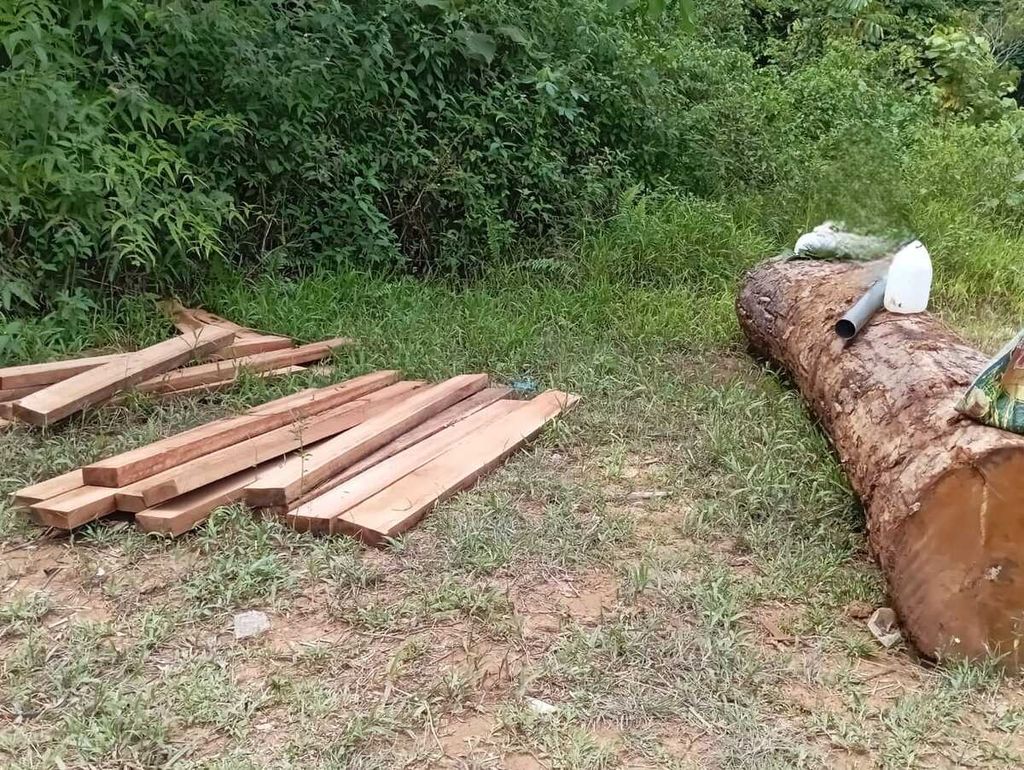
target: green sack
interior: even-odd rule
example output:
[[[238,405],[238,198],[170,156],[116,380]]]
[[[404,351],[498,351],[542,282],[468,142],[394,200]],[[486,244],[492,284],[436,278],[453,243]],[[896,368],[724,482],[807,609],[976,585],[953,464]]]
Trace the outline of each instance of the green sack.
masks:
[[[974,381],[956,407],[958,411],[981,423],[1014,432],[1024,434],[1024,329],[1004,347],[988,364],[984,370]]]

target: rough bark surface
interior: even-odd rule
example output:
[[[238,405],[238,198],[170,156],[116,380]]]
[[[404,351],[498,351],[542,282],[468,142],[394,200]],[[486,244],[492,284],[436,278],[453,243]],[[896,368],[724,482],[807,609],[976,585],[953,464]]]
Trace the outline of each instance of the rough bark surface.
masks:
[[[796,261],[763,264],[748,274],[737,301],[739,321],[754,350],[784,366],[828,433],[854,490],[866,509],[870,544],[887,579],[893,603],[912,642],[928,657],[1000,655],[1013,669],[1024,665],[1024,478],[1024,437],[958,419],[953,406],[989,358],[966,344],[931,314],[900,316],[881,311],[858,337],[846,344],[833,331],[834,322],[865,291],[878,271],[873,266]]]

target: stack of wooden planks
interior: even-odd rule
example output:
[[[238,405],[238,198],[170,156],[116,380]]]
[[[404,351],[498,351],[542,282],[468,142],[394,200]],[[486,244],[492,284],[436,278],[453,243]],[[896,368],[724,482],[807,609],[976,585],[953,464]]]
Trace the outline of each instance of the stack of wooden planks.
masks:
[[[273,376],[302,371],[301,365],[322,360],[353,341],[346,337],[296,347],[290,338],[260,333],[201,310],[176,308],[172,314],[180,335],[139,351],[12,367],[0,369],[0,421],[20,421],[39,426],[48,426],[81,410],[104,402],[129,389],[162,397],[217,390],[232,385],[244,370],[260,376]],[[195,363],[212,358],[211,363]]]
[[[486,374],[459,375],[436,384],[401,380],[397,371],[380,371],[323,388],[306,390],[95,463],[18,491],[13,499],[43,525],[69,530],[117,511],[131,513],[144,531],[178,535],[202,523],[215,508],[240,501],[275,514],[297,529],[328,534],[347,533],[373,543],[407,530],[438,502],[468,486],[541,431],[548,422],[577,403],[577,396],[550,390],[528,401],[509,399],[509,388],[490,386]]]

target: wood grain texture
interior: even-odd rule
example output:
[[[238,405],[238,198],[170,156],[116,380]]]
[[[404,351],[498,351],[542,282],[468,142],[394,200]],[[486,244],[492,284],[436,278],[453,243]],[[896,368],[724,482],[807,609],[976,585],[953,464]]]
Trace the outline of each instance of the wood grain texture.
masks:
[[[299,531],[330,532],[332,520],[416,470],[442,453],[453,444],[479,430],[485,430],[489,424],[506,415],[528,402],[505,400],[492,404],[369,468],[365,468],[342,483],[298,506],[287,517],[288,523]]]
[[[415,382],[401,382],[371,393],[364,397],[318,414],[308,417],[184,463],[119,489],[117,501],[120,510],[139,512],[233,474],[309,445],[315,442],[358,425],[380,411],[385,411],[422,384]]]
[[[75,375],[122,358],[124,354],[109,354],[90,357],[17,366],[0,369],[0,390],[7,389],[33,387],[38,388],[64,380]]]
[[[84,481],[82,469],[74,469],[58,476],[23,488],[14,493],[13,498],[14,503],[20,507],[27,507],[32,504],[63,494],[84,485]]]
[[[259,468],[251,468],[219,480],[159,505],[144,510],[136,514],[135,519],[137,525],[146,532],[177,536],[195,527],[207,518],[216,509],[241,500],[246,486],[258,478]]]
[[[308,418],[362,397],[396,382],[401,374],[396,371],[382,371],[362,376],[339,384],[286,397],[254,409],[247,414],[221,419],[150,444],[85,466],[82,471],[85,483],[98,486],[123,487],[194,459],[279,428],[295,421]]]
[[[338,349],[351,345],[353,341],[348,338],[337,338],[307,345],[262,353],[224,361],[220,361],[188,367],[140,383],[139,389],[149,393],[161,393],[192,388],[213,383],[221,383],[234,379],[242,369],[259,372],[316,361],[330,356]]]
[[[71,490],[61,495],[41,501],[30,506],[31,511],[39,522],[52,527],[70,530],[116,511],[116,490],[85,485]]]
[[[400,435],[455,403],[485,388],[488,377],[482,374],[457,376],[428,388],[391,408],[364,422],[356,428],[304,454],[301,458],[276,473],[265,476],[246,489],[246,502],[255,507],[285,505],[357,461],[377,450]]]
[[[46,426],[105,399],[145,379],[178,367],[193,359],[202,357],[229,344],[235,335],[231,331],[208,327],[192,335],[184,335],[170,339],[123,357],[44,388],[17,401],[13,407],[15,418],[41,426]]]
[[[182,397],[215,393],[230,389],[235,386],[239,378],[239,374],[237,370],[223,380],[210,382],[205,384],[171,390],[164,390],[151,394],[163,400],[170,400]],[[306,368],[299,366],[290,366],[267,371],[250,372],[251,376],[259,378],[271,378],[287,376],[304,372]],[[146,384],[142,383],[136,388],[141,392],[147,392]]]
[[[969,346],[930,313],[902,316],[882,312],[848,345],[833,333],[833,325],[873,280],[873,269],[855,265],[801,261],[763,264],[748,274],[737,301],[738,319],[754,350],[784,366],[830,437],[841,464],[866,511],[869,542],[888,581],[893,604],[910,639],[927,656],[1005,654],[1004,663],[1013,668],[1024,663],[1022,640],[1024,605],[1024,437],[957,418],[954,405],[987,363],[987,356]]]
[[[287,505],[281,506],[267,506],[270,512],[282,516],[287,514],[303,503],[324,493],[347,480],[448,427],[453,425],[510,394],[511,388],[498,386],[485,389],[453,405],[421,424],[402,434],[371,454],[356,462],[336,475],[331,477]]]
[[[353,534],[370,543],[378,543],[385,538],[393,537],[410,528],[438,503],[470,485],[502,462],[505,458],[539,433],[548,422],[577,403],[577,396],[557,391],[546,391],[533,399],[448,447],[439,455],[381,491],[331,520],[331,531]]]

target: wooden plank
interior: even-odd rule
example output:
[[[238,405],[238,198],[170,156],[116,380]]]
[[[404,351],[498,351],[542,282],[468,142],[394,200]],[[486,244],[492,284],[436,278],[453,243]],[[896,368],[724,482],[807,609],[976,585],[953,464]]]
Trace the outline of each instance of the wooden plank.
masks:
[[[135,522],[143,531],[177,536],[199,525],[217,508],[243,500],[245,487],[257,480],[261,474],[274,471],[283,465],[292,456],[275,459],[204,486],[156,506],[146,509],[135,514]]]
[[[39,522],[52,527],[64,529],[72,529],[116,511],[116,490],[86,485],[69,491],[61,495],[41,501],[30,506],[30,510]]]
[[[171,399],[190,395],[214,393],[229,389],[236,384],[239,378],[237,370],[232,375],[221,381],[152,394],[161,399]],[[307,370],[303,366],[290,366],[267,371],[252,372],[252,376],[260,378],[271,378],[301,373]],[[146,393],[145,382],[137,389]]]
[[[157,506],[143,510],[135,515],[136,524],[145,532],[166,534],[176,536],[193,528],[204,520],[217,508],[234,503],[243,498],[245,486],[258,478],[259,469],[253,468],[229,476]]]
[[[176,298],[158,303],[162,309],[171,319],[175,327],[182,333],[191,333],[197,331],[207,325],[218,325],[233,331],[240,335],[248,333],[255,333],[255,331],[199,308],[185,308]]]
[[[176,536],[192,529],[207,519],[215,509],[243,500],[245,487],[257,480],[261,474],[275,470],[285,462],[285,458],[276,458],[268,462],[235,474],[135,514],[135,522],[143,531]]]
[[[244,414],[267,414],[283,410],[294,404],[302,403],[316,393],[325,393],[331,389],[346,387],[354,380],[348,380],[341,383],[321,388],[305,388],[296,392],[262,404],[257,405],[247,410]],[[382,374],[382,372],[375,372],[374,374]],[[396,376],[401,373],[393,372]]]
[[[206,325],[217,325],[234,331],[240,334],[256,334],[255,330],[238,324],[201,308],[187,308],[177,305],[170,310],[176,326],[181,322],[183,329],[193,329]]]
[[[447,448],[478,430],[485,430],[488,425],[527,403],[523,401],[503,400],[486,407],[382,462],[365,470],[326,492],[296,507],[287,517],[288,523],[299,531],[329,532],[332,520],[416,470],[444,452]]]
[[[219,360],[236,358],[247,355],[292,347],[295,343],[290,337],[266,334],[235,323],[202,309],[185,308],[175,300],[163,303],[163,309],[171,318],[176,328],[183,333],[194,332],[208,325],[215,325],[236,332],[236,340],[232,345],[216,353],[212,358]]]
[[[3,419],[9,422],[13,422],[14,418],[13,411],[13,402],[0,402],[0,419]]]
[[[510,394],[512,389],[503,386],[487,388],[455,404],[398,437],[371,454],[355,463],[285,506],[268,506],[269,511],[277,515],[285,515],[303,503],[321,495],[367,469],[456,423]]]
[[[25,387],[7,388],[0,390],[0,402],[12,402],[23,397],[31,394],[39,390],[44,386],[27,386]]]
[[[435,505],[468,486],[502,462],[506,457],[540,432],[547,423],[560,413],[569,409],[578,401],[578,397],[558,391],[547,391],[480,430],[455,443],[438,456],[377,494],[369,498],[332,520],[331,531],[355,534],[368,542],[376,543],[387,537],[394,537],[412,526]]]
[[[268,474],[246,489],[246,502],[255,507],[285,505],[357,461],[377,450],[403,433],[457,402],[483,389],[487,384],[487,374],[471,374],[457,376],[426,389],[342,435],[304,454],[301,461],[293,463],[273,474]]]
[[[340,384],[289,396],[261,406],[247,414],[221,419],[150,444],[88,465],[82,471],[84,483],[97,486],[123,487],[184,463],[281,427],[340,406],[379,390],[396,382],[401,374],[396,371],[382,371],[358,377]]]
[[[45,481],[21,489],[14,493],[13,498],[15,505],[22,507],[27,507],[34,503],[58,496],[84,485],[84,481],[82,469],[75,469]]]
[[[352,340],[348,338],[338,338],[302,346],[253,355],[226,361],[213,362],[185,368],[142,383],[139,389],[151,393],[159,393],[187,388],[232,379],[242,368],[255,372],[263,371],[311,362],[328,357],[337,349],[352,344]]]
[[[0,400],[8,400],[21,396],[5,396],[4,391],[14,389],[31,388],[36,389],[65,380],[75,375],[124,358],[125,353],[112,354],[10,367],[0,369]],[[227,347],[212,355],[220,359],[231,359],[290,348],[295,344],[290,338],[261,335],[254,335],[236,341]],[[25,395],[33,391],[27,390],[21,395]]]
[[[110,354],[105,355],[16,366],[0,369],[0,389],[24,388],[34,386],[38,388],[64,380],[70,377],[122,358],[126,354]]]
[[[226,348],[213,354],[211,358],[220,360],[235,359],[247,356],[293,348],[294,342],[291,338],[267,335],[244,334],[236,338],[236,341]]]
[[[45,426],[108,398],[112,395],[150,377],[180,366],[196,357],[201,357],[230,343],[233,338],[233,332],[210,327],[190,336],[185,335],[170,339],[126,356],[121,360],[114,361],[46,387],[21,399],[13,407],[16,418],[41,426]]]
[[[117,503],[120,510],[139,512],[228,476],[311,444],[357,425],[378,412],[389,408],[422,384],[417,382],[400,382],[338,407],[284,426],[184,463],[119,489]]]

